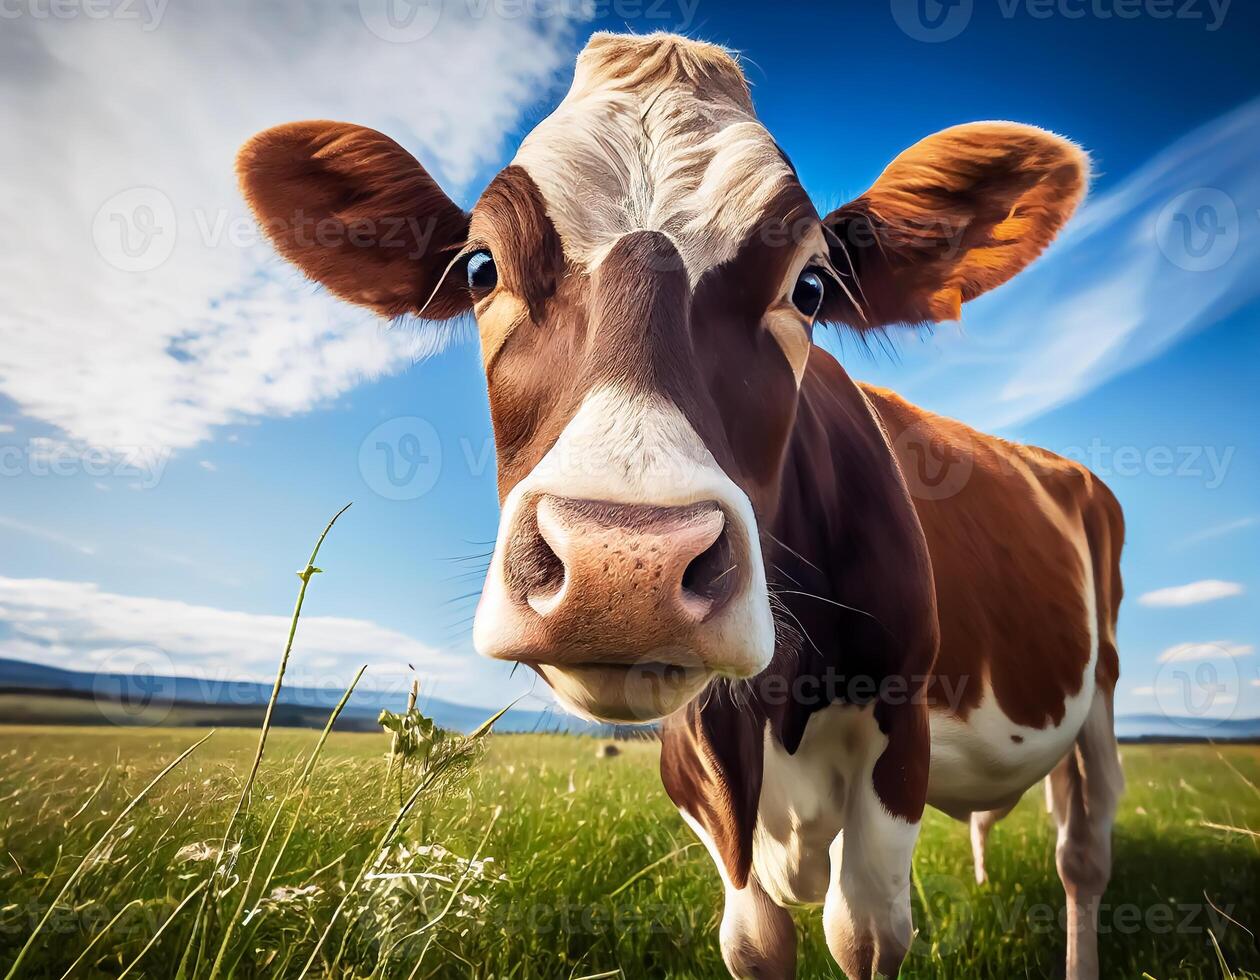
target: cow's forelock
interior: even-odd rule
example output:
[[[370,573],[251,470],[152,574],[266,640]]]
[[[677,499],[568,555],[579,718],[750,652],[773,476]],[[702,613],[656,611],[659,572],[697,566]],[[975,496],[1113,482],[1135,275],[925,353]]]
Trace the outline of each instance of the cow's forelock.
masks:
[[[570,260],[588,271],[596,267],[621,236],[640,230],[663,232],[674,242],[693,285],[708,270],[731,259],[785,188],[796,183],[795,173],[773,138],[755,116],[743,75],[735,59],[721,47],[668,36],[628,37],[597,34],[578,59],[574,83],[560,106],[527,136],[513,162],[531,176],[541,193]]]

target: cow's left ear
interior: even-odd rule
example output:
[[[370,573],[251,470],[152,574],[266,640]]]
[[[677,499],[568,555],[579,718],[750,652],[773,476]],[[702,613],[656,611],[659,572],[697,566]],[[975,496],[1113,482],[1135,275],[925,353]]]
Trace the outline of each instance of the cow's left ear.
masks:
[[[921,141],[899,155],[865,194],[824,218],[830,236],[833,265],[841,272],[851,272],[857,284],[849,283],[852,300],[836,289],[831,291],[820,317],[863,329],[894,323],[936,322],[959,319],[961,304],[1007,281],[1039,255],[1060,230],[1084,196],[1089,177],[1089,158],[1076,144],[1035,127],[1006,122],[980,122],[949,128]]]
[[[462,275],[452,274],[451,264],[466,244],[470,218],[452,202],[419,162],[393,139],[365,127],[333,121],[307,121],[281,125],[255,135],[238,153],[237,168],[242,191],[263,230],[284,257],[339,297],[389,318],[410,312],[431,319],[448,319],[471,308],[471,299]]]

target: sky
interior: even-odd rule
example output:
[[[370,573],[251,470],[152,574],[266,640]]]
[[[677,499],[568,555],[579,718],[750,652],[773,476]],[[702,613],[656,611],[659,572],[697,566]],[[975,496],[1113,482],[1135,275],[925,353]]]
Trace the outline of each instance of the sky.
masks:
[[[344,685],[360,663],[370,664],[366,684],[393,691],[418,671],[430,695],[495,708],[518,696],[549,702],[542,686],[474,655],[470,637],[479,574],[498,526],[493,447],[476,333],[466,325],[383,324],[321,292],[276,258],[249,219],[231,173],[235,149],[257,129],[300,118],[343,118],[385,131],[415,153],[454,199],[466,207],[566,91],[575,55],[593,30],[675,30],[740,51],[760,115],[791,157],[821,212],[860,194],[898,151],[942,127],[978,119],[1015,119],[1065,134],[1090,151],[1096,171],[1090,198],[1049,253],[1010,283],[964,308],[961,323],[893,334],[883,346],[836,334],[824,339],[854,377],[892,387],[924,407],[1085,461],[1117,492],[1127,514],[1118,711],[1260,716],[1257,592],[1260,587],[1260,328],[1260,64],[1252,52],[1260,21],[1255,5],[1204,0],[892,0],[769,6],[702,0],[389,0],[264,4],[242,0],[15,0],[0,11],[0,167],[7,189],[0,202],[0,655],[86,671],[150,668],[214,678],[271,678],[302,567],[317,532],[343,503],[354,502],[324,545],[289,674],[294,684]]]

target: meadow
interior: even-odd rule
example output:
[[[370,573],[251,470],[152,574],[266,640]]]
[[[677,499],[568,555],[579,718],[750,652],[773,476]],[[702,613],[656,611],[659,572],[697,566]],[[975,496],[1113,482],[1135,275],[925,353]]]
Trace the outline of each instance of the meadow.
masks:
[[[725,976],[717,945],[722,886],[708,856],[682,823],[659,785],[655,742],[620,743],[617,757],[597,758],[594,739],[556,735],[489,735],[419,793],[403,821],[397,815],[425,768],[389,773],[387,736],[333,733],[310,767],[320,732],[273,729],[261,768],[225,850],[220,846],[255,756],[258,733],[242,729],[217,730],[127,810],[162,769],[206,734],[188,729],[27,727],[0,727],[0,978],[27,947],[14,977],[244,977],[708,978]],[[1101,917],[1103,973],[1109,977],[1260,977],[1260,956],[1248,931],[1260,926],[1260,748],[1196,746],[1123,746],[1128,787],[1116,831],[1114,876]],[[1051,823],[1035,790],[992,834],[988,886],[973,883],[966,828],[934,812],[927,817],[915,864],[915,918],[919,930],[904,977],[1061,977],[1063,938]],[[816,912],[799,914],[802,977],[834,977]]]

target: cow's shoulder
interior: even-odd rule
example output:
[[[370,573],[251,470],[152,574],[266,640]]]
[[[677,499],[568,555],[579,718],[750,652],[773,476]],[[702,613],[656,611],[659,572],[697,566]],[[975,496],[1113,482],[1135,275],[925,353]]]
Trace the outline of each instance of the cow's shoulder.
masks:
[[[1041,448],[1011,442],[926,410],[885,389],[863,384],[862,389],[884,426],[907,483],[927,539],[936,584],[941,640],[937,676],[968,686],[954,707],[964,717],[990,692],[1008,716],[1028,727],[1055,725],[1063,720],[1064,702],[1079,691],[1094,657],[1098,679],[1115,681],[1114,620],[1120,594],[1118,559],[1124,523],[1118,501],[1101,480],[1081,463]]]

